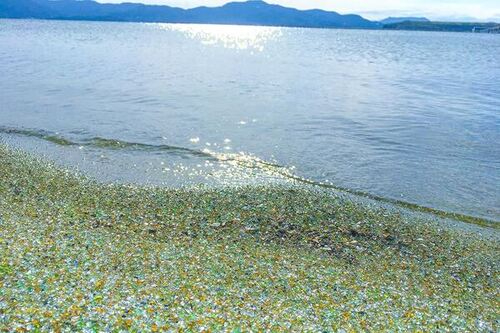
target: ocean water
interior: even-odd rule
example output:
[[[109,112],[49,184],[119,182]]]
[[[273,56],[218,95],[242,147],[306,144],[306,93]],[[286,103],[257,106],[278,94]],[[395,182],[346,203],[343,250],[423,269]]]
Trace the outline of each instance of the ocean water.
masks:
[[[49,157],[62,164],[73,166],[104,180],[180,186],[197,184],[230,185],[287,182],[292,178],[327,184],[448,211],[500,220],[500,36],[477,34],[345,30],[298,29],[231,26],[0,20],[0,140]]]

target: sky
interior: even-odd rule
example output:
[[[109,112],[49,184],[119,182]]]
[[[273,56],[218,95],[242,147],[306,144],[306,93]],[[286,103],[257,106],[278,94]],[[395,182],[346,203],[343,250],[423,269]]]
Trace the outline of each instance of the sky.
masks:
[[[305,9],[318,8],[328,10],[336,11],[343,14],[352,13],[359,14],[369,19],[376,20],[385,18],[389,16],[423,16],[433,20],[472,21],[495,21],[500,22],[500,0],[266,0],[266,2],[279,4],[284,6]],[[162,4],[166,5],[186,8],[190,8],[198,6],[218,6],[231,1],[225,0],[97,0],[100,2],[115,3],[126,2],[139,2],[151,4]]]

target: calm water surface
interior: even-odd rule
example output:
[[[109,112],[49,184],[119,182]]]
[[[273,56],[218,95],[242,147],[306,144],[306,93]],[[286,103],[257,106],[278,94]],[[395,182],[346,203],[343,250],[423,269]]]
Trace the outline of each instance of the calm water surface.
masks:
[[[281,181],[291,174],[313,180],[440,209],[500,220],[500,36],[452,33],[400,32],[154,24],[18,21],[0,20],[0,135],[4,141],[45,154],[63,163],[77,166],[103,179],[161,184],[175,186],[197,183],[231,184]]]

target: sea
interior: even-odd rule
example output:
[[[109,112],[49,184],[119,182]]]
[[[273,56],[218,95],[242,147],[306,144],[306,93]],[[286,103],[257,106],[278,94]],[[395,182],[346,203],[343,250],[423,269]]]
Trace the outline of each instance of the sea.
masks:
[[[446,211],[500,221],[500,35],[466,33],[311,29],[245,26],[21,20],[0,20],[0,141],[31,152],[102,181],[173,187],[210,186],[263,186],[288,183],[343,189]]]

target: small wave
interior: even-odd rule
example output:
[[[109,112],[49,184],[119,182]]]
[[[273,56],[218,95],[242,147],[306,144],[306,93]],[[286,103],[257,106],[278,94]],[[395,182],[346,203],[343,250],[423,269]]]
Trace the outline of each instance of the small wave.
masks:
[[[17,135],[37,138],[63,146],[68,146],[77,145],[77,143],[71,141],[63,137],[56,134],[57,133],[52,133],[42,130],[24,129],[12,128],[0,127],[0,133],[12,135]]]
[[[43,130],[0,127],[0,133],[6,134],[37,138],[46,141],[62,146],[69,146],[90,147],[104,149],[120,150],[143,151],[167,151],[172,154],[183,156],[187,155],[212,159],[214,159],[211,155],[199,150],[182,147],[167,145],[159,145],[130,142],[121,140],[96,137],[90,139],[78,141],[73,141],[58,134]]]
[[[208,158],[212,158],[211,155],[199,150],[176,146],[161,144],[163,145],[148,144],[124,141],[120,140],[110,139],[99,137],[95,137],[88,141],[83,143],[83,146],[88,146],[105,149],[123,150],[146,151],[158,152],[165,151],[171,154],[180,155],[188,155],[192,156]]]

